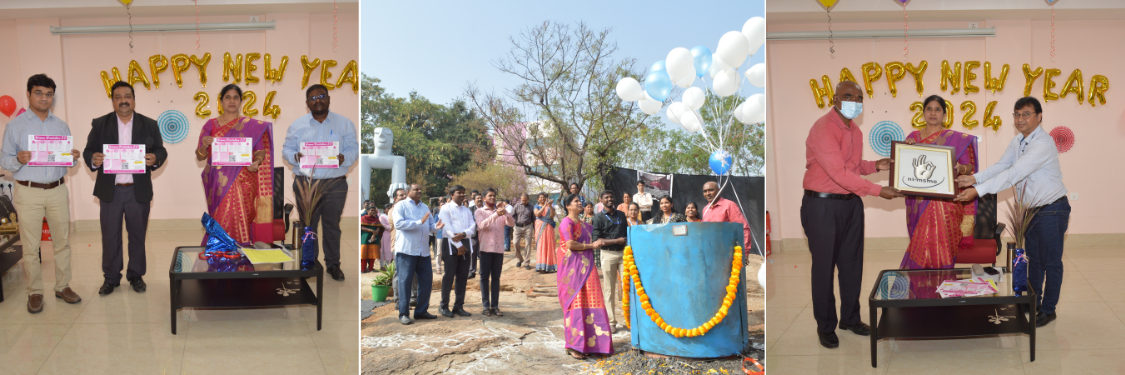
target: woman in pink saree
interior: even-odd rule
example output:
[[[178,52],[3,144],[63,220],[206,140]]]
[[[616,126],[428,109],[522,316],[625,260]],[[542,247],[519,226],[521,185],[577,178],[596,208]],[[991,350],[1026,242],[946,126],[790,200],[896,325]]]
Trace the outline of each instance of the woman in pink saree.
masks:
[[[568,214],[559,225],[560,237],[557,251],[559,263],[557,278],[559,300],[564,314],[564,334],[566,351],[576,359],[584,359],[587,354],[600,354],[609,355],[613,354],[611,331],[599,280],[593,257],[593,249],[601,247],[601,240],[591,242],[591,227],[580,220],[579,215],[583,209],[582,204],[577,195],[570,195],[564,201]]]
[[[907,196],[906,201],[908,230],[910,238],[910,243],[900,265],[900,269],[930,269],[953,268],[958,252],[963,248],[971,247],[973,242],[973,231],[977,202],[955,202],[951,199],[943,199],[914,196]],[[965,133],[944,129],[942,122],[946,115],[945,100],[935,94],[924,100],[924,116],[927,126],[921,130],[912,132],[906,139],[907,144],[926,144],[953,147],[956,163],[955,173],[959,175],[976,173],[978,166],[976,144],[977,137]]]
[[[195,155],[198,160],[207,162],[202,173],[203,184],[209,213],[233,239],[246,246],[255,242],[273,243],[273,185],[272,124],[241,116],[242,92],[235,84],[229,84],[220,91],[222,113],[219,117],[208,120],[201,131]],[[253,146],[252,164],[248,166],[212,166],[211,145],[218,137],[239,137],[250,138]],[[202,243],[208,242],[206,234]]]

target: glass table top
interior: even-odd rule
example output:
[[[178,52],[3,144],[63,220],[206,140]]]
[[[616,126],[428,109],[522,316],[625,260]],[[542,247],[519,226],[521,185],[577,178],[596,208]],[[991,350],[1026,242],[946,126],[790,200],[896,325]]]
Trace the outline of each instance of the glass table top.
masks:
[[[252,264],[246,257],[242,256],[236,258],[224,257],[220,255],[201,256],[206,247],[181,247],[176,249],[173,260],[172,273],[200,273],[282,271],[300,270],[300,263],[301,253],[300,249],[288,250],[294,260],[285,262]]]
[[[875,300],[901,300],[938,299],[942,298],[937,289],[945,280],[963,280],[971,278],[971,269],[916,270],[888,270],[883,272],[881,278],[877,281],[873,295]],[[980,298],[1011,297],[1016,296],[1011,287],[1011,273],[1003,272],[1001,276],[1001,282],[997,283],[999,291],[993,294],[969,297],[969,296],[953,298]]]

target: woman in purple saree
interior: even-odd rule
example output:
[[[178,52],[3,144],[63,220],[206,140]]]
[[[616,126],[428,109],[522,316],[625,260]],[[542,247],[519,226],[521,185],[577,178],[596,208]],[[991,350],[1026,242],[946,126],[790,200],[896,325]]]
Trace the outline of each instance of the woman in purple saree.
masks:
[[[591,242],[591,227],[578,218],[584,207],[577,195],[570,195],[564,201],[568,214],[560,223],[560,243],[557,248],[558,258],[558,268],[557,279],[559,300],[564,314],[564,335],[567,352],[576,359],[583,359],[589,354],[602,354],[609,355],[613,353],[609,321],[602,295],[601,286],[596,269],[592,250],[601,247],[601,241]]]
[[[220,91],[223,113],[218,117],[207,121],[200,134],[196,152],[197,160],[206,161],[202,177],[209,213],[233,239],[246,246],[255,242],[273,243],[273,172],[272,147],[272,124],[241,116],[242,92],[235,84],[229,84]],[[211,144],[217,137],[249,137],[253,146],[252,166],[211,166]],[[208,242],[206,234],[202,243]]]
[[[973,242],[973,232],[977,202],[955,202],[951,199],[943,199],[914,196],[908,196],[906,200],[908,232],[910,237],[910,243],[900,265],[900,269],[930,269],[953,268],[959,249],[971,247]],[[959,175],[972,174],[978,170],[976,143],[977,137],[943,128],[942,121],[946,115],[945,100],[935,94],[925,99],[924,106],[924,116],[927,126],[921,130],[912,132],[906,139],[907,144],[926,144],[953,147],[956,163],[955,173]]]

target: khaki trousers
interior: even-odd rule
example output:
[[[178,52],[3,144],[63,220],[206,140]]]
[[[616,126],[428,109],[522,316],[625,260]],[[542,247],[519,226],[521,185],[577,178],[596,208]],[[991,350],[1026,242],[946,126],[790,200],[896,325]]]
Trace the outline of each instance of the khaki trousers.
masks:
[[[72,275],[71,271],[69,235],[70,228],[69,223],[70,218],[68,188],[65,183],[52,189],[33,188],[18,184],[14,185],[15,198],[13,203],[18,215],[20,235],[23,248],[24,268],[29,281],[27,289],[28,295],[43,294],[44,290],[39,252],[42,234],[42,223],[45,216],[50,228],[54,250],[55,278],[54,291],[61,291],[69,286]]]
[[[518,261],[526,263],[525,265],[533,266],[533,264],[526,264],[532,262],[532,255],[537,247],[534,236],[534,223],[523,227],[514,227],[512,238],[513,244],[511,245],[516,251],[516,257]],[[521,241],[522,240],[523,246],[521,246]]]
[[[610,325],[616,325],[616,309],[617,303],[622,297],[620,288],[623,259],[623,251],[608,251],[603,249],[600,253],[601,265],[601,279],[604,301],[609,319]]]

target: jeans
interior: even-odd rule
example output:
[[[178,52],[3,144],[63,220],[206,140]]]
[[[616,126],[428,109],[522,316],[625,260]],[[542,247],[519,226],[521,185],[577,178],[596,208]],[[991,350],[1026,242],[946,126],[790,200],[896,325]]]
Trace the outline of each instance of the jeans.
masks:
[[[1028,282],[1036,292],[1038,310],[1044,314],[1053,314],[1059,298],[1063,276],[1063,265],[1062,261],[1064,236],[1068,226],[1071,207],[1067,198],[1064,197],[1054,203],[1041,207],[1032,220],[1025,236],[1025,245],[1029,260],[1028,269]],[[1044,288],[1044,277],[1047,283]]]
[[[429,257],[414,256],[401,253],[397,253],[395,257],[396,267],[396,274],[401,273],[403,277],[399,278],[398,283],[399,294],[398,301],[399,316],[409,316],[410,298],[405,297],[411,294],[412,286],[411,280],[417,280],[418,284],[417,303],[414,316],[420,313],[426,313],[428,309],[432,283],[432,268]]]
[[[509,226],[505,226],[505,231],[504,250],[505,252],[509,252],[511,248],[511,241],[513,228]]]
[[[484,308],[498,308],[501,273],[504,257],[504,253],[481,252],[480,257],[480,283],[482,298],[482,304]]]

